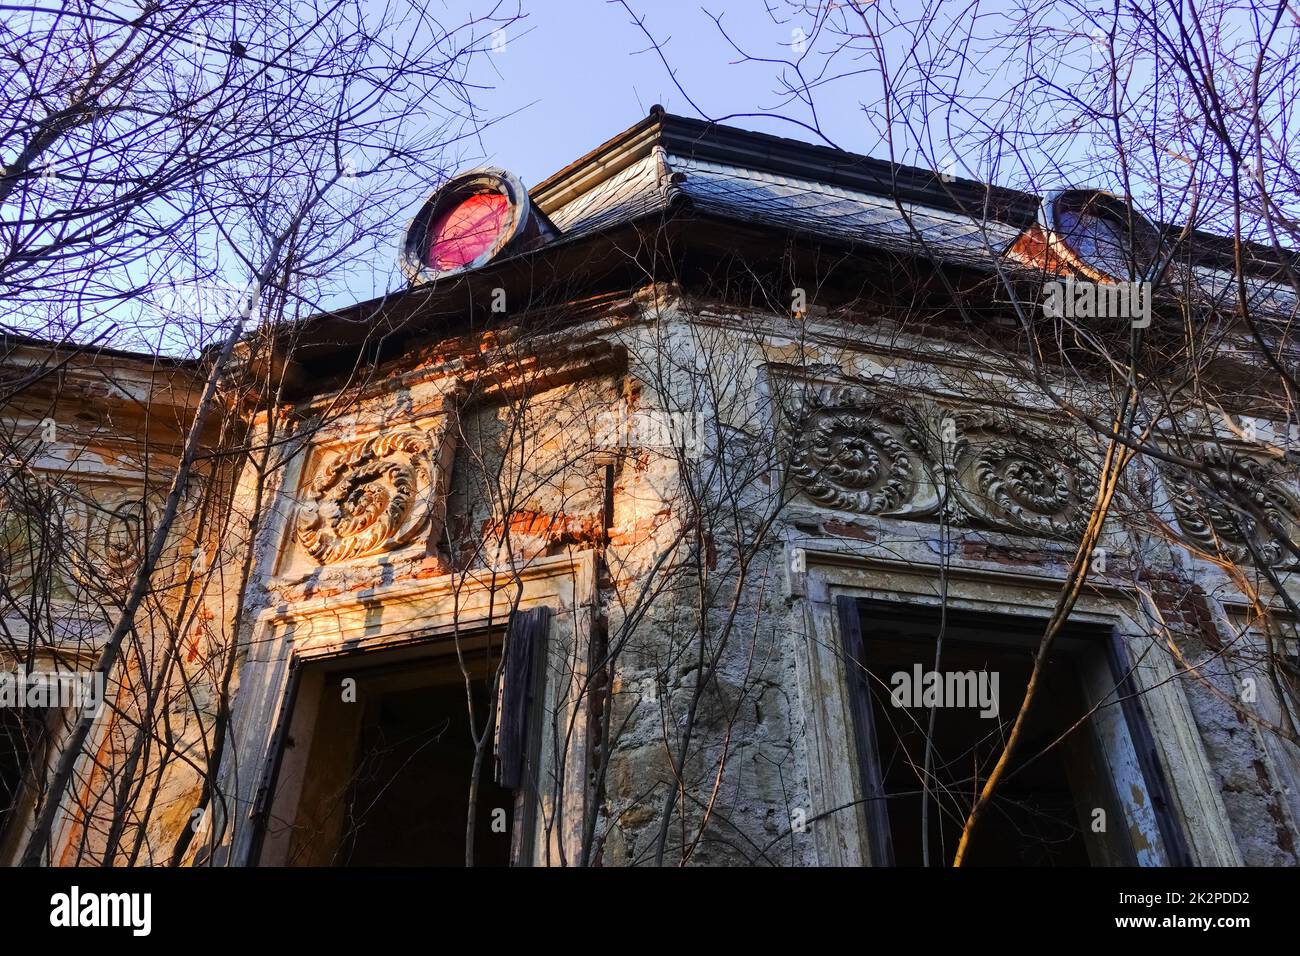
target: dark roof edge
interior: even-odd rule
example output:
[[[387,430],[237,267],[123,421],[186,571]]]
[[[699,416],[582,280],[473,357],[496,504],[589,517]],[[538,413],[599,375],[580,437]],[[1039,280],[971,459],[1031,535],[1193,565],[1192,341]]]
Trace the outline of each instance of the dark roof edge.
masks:
[[[798,177],[982,219],[991,219],[1024,229],[1039,221],[1041,197],[1016,189],[956,177],[946,182],[933,171],[847,152],[836,148],[676,115],[654,106],[648,116],[548,177],[531,190],[530,195],[543,209],[552,209],[646,156],[654,145],[662,145],[669,155],[687,156],[696,160],[738,166],[777,175]],[[1198,263],[1225,269],[1233,266],[1234,239],[1198,229],[1190,237]],[[1252,273],[1261,265],[1275,267],[1279,250],[1264,242],[1241,240]],[[1292,256],[1290,267],[1300,269],[1300,252],[1283,247],[1280,254]],[[1166,231],[1177,233],[1178,227],[1165,226]]]
[[[955,177],[946,183],[937,172],[869,157],[830,147],[664,113],[662,141],[669,154],[685,155],[700,160],[736,165],[779,175],[793,176],[958,213],[980,219],[988,217],[1024,228],[1038,220],[1040,197],[1022,191]]]
[[[1037,222],[1042,201],[1038,195],[1011,188],[958,178],[945,183],[935,172],[847,152],[839,149],[664,113],[661,139],[668,153],[747,167],[781,175],[796,176],[967,215],[977,219],[991,218],[1024,229]],[[1204,266],[1233,268],[1235,240],[1231,237],[1195,228],[1189,236],[1195,261]],[[1262,267],[1277,268],[1277,256],[1290,256],[1290,268],[1300,268],[1300,254],[1297,250],[1243,238],[1240,243],[1246,255],[1248,272]],[[1169,233],[1176,235],[1181,227],[1164,226]]]
[[[534,201],[545,209],[560,205],[570,193],[581,192],[647,154],[653,145],[662,145],[667,153],[703,161],[734,165],[778,175],[796,177],[942,209],[981,219],[987,217],[1023,228],[1037,221],[1041,199],[1029,193],[960,178],[945,182],[935,172],[855,154],[834,148],[671,114],[656,105],[644,119],[548,177],[529,192]]]
[[[174,356],[158,353],[117,348],[91,343],[78,343],[67,339],[59,340],[47,339],[9,331],[0,331],[0,347],[45,349],[77,355],[127,360],[160,366],[195,369],[203,364],[203,357]]]
[[[582,193],[649,153],[652,146],[658,142],[661,134],[659,129],[662,119],[667,114],[652,109],[648,116],[557,171],[529,190],[530,200],[545,212],[550,212],[567,202],[571,194]]]

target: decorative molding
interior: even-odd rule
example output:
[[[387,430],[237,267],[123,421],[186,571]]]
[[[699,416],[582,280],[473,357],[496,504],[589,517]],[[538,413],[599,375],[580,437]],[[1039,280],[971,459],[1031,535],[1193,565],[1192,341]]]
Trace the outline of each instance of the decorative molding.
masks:
[[[796,657],[804,717],[813,737],[807,749],[811,812],[826,815],[811,829],[821,865],[862,866],[871,860],[863,799],[857,778],[844,663],[835,649],[839,647],[835,600],[841,594],[920,604],[948,603],[952,608],[1014,613],[1027,619],[1048,620],[1059,592],[1059,581],[1044,574],[1027,572],[1010,575],[975,568],[922,565],[907,558],[887,555],[862,555],[847,544],[823,540],[803,550],[801,560],[806,569],[806,587],[794,606],[805,652]],[[1152,641],[1141,606],[1142,592],[1133,586],[1102,584],[1083,593],[1071,620],[1113,627],[1140,662],[1131,674],[1154,731],[1162,766],[1173,792],[1173,811],[1184,823],[1196,866],[1241,866],[1241,858],[1210,760],[1170,655],[1141,653]],[[938,582],[947,573],[947,591]]]
[[[67,536],[61,553],[51,567],[55,589],[73,592],[79,587],[98,589],[118,583],[125,585],[132,580],[162,511],[162,503],[142,486],[103,488],[95,492],[68,493],[65,500],[66,523],[51,528],[51,534]]]
[[[444,424],[436,437],[410,427],[377,434],[325,454],[304,490],[304,500],[295,524],[295,534],[303,549],[321,564],[332,564],[399,548],[412,542],[423,532],[429,531],[440,511],[443,471],[435,460],[447,430]]]
[[[864,388],[852,386],[828,386],[805,394],[788,437],[790,474],[810,499],[826,507],[874,515],[899,515],[933,511],[937,502],[930,477],[919,415],[904,405],[879,401]]]
[[[989,411],[954,413],[955,439],[949,471],[951,492],[965,514],[988,526],[1050,538],[1074,538],[1084,530],[1096,490],[1093,464],[1062,436]]]
[[[152,530],[161,509],[145,500],[141,489],[134,492],[126,492],[105,506],[105,512],[90,521],[90,554],[103,562],[101,569],[116,580],[128,581],[135,575],[137,566],[144,556],[147,536]]]
[[[833,385],[807,389],[791,419],[786,438],[790,476],[810,500],[828,508],[889,517],[924,517],[938,513],[943,482],[951,492],[946,506],[954,523],[1059,539],[1077,537],[1086,523],[1095,489],[1094,464],[1060,435],[989,411],[947,411],[927,405],[924,409],[878,399],[865,386]]]
[[[1179,527],[1190,543],[1212,554],[1219,554],[1235,562],[1250,561],[1252,548],[1270,565],[1289,563],[1290,553],[1268,528],[1261,528],[1254,517],[1202,485],[1183,469],[1168,467],[1165,473]],[[1293,542],[1300,541],[1300,501],[1294,493],[1292,481],[1284,470],[1270,463],[1218,448],[1200,449],[1199,457],[1225,485],[1229,485],[1266,515],[1270,522]]]
[[[281,798],[270,786],[279,728],[292,718],[291,675],[300,664],[326,660],[342,653],[361,654],[453,642],[472,634],[506,626],[512,606],[524,610],[544,604],[554,612],[541,703],[548,732],[542,734],[538,794],[543,818],[552,825],[534,832],[534,861],[548,864],[579,859],[589,791],[588,756],[591,749],[586,721],[580,718],[586,703],[588,644],[599,611],[597,555],[586,549],[538,559],[521,566],[505,566],[396,582],[377,590],[325,596],[263,608],[245,627],[247,645],[258,649],[241,664],[239,694],[232,717],[234,739],[261,759],[261,772],[246,772],[246,758],[224,760],[221,771],[222,786],[236,795],[231,806],[256,809],[264,786],[272,802]],[[232,811],[220,851],[239,865],[254,865],[256,827],[248,812]],[[204,825],[208,828],[221,819],[215,812]],[[211,831],[204,829],[196,840],[201,845]]]

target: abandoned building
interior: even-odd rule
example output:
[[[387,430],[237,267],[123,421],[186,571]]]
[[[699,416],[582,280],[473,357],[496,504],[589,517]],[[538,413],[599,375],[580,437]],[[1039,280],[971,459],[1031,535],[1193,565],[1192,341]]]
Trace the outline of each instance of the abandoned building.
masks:
[[[94,671],[138,577],[148,586],[115,657],[40,860],[55,865],[947,865],[1012,727],[1101,496],[1110,501],[1083,579],[1046,655],[1021,740],[968,848],[970,865],[1296,866],[1300,816],[1293,579],[1300,501],[1293,459],[1274,453],[1290,427],[1246,405],[1224,408],[1236,429],[1179,405],[1140,438],[1177,452],[1133,455],[1109,497],[1110,431],[1143,432],[1120,408],[1127,362],[1142,384],[1176,348],[1188,314],[1219,322],[1236,287],[1232,251],[1208,234],[1185,246],[1161,293],[1108,315],[1103,294],[1133,277],[1131,250],[1159,248],[1158,231],[1111,195],[1078,187],[1041,197],[654,110],[647,117],[529,190],[506,170],[474,169],[439,186],[401,236],[405,288],[354,307],[250,330],[217,374],[214,353],[180,359],[4,337],[3,670],[15,674]],[[51,700],[1,710],[0,862],[23,861],[80,712]],[[1201,370],[1228,394],[1256,394],[1264,376],[1225,324],[1220,353]],[[1295,308],[1261,251],[1245,285],[1260,317]],[[152,575],[138,576],[188,446],[193,460]],[[1088,308],[1044,310],[1044,286],[1059,281],[1095,294]],[[1269,518],[1257,520],[1212,489],[1239,490]],[[1190,458],[1221,479],[1208,485],[1176,462]],[[194,427],[210,381],[211,411]]]

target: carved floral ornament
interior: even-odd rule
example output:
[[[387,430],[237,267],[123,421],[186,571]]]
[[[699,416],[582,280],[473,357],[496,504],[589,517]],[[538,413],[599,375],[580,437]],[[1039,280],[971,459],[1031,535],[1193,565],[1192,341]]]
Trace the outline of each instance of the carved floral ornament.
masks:
[[[149,536],[160,513],[158,502],[146,502],[141,493],[124,493],[90,509],[84,527],[89,538],[87,554],[95,564],[98,573],[120,581],[130,580],[136,574],[136,568],[144,554]]]
[[[391,550],[410,543],[431,526],[438,494],[434,456],[434,440],[419,430],[403,429],[378,434],[326,454],[304,491],[304,501],[295,525],[298,542],[317,562],[328,564]]]
[[[1040,536],[1071,538],[1080,535],[1086,525],[1096,494],[1096,466],[1065,437],[1007,416],[988,412],[960,412],[953,416],[955,439],[949,470],[952,495],[968,515],[978,522]]]
[[[1275,465],[1223,449],[1203,449],[1200,456],[1224,490],[1220,493],[1180,469],[1170,467],[1165,473],[1179,527],[1188,540],[1197,547],[1235,562],[1252,559],[1252,550],[1268,564],[1293,563],[1294,555],[1277,539],[1280,533],[1293,542],[1300,541],[1300,502],[1294,493],[1294,477]],[[1254,513],[1265,515],[1267,523],[1262,525]]]
[[[942,488],[947,485],[949,519],[959,525],[977,525],[1049,537],[1076,536],[1085,525],[1095,492],[1094,465],[1060,436],[1003,415],[987,412],[920,410],[875,398],[869,390],[854,386],[828,386],[806,392],[787,433],[790,475],[808,497],[825,507],[871,515],[921,517],[939,513]]]

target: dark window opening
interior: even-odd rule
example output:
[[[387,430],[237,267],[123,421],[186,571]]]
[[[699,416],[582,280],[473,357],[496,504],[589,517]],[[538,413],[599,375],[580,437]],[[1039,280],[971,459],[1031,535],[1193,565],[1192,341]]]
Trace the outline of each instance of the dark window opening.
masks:
[[[950,865],[970,810],[1001,753],[1024,697],[1042,624],[1014,617],[948,611],[938,672],[946,691],[935,706],[928,789],[923,786],[930,709],[920,695],[935,667],[935,647],[940,625],[939,610],[842,598],[841,619],[849,661],[851,698],[874,862],[904,866],[924,866],[923,814],[929,866]],[[1128,826],[1094,721],[1087,717],[1100,674],[1108,674],[1108,634],[1101,629],[1071,626],[1057,641],[1018,749],[991,805],[985,811],[968,849],[967,866],[1069,866],[1132,865],[1136,860]]]
[[[17,831],[30,810],[32,801],[31,773],[34,763],[42,760],[49,737],[49,722],[54,711],[47,708],[0,709],[0,856],[6,855],[17,837]]]

